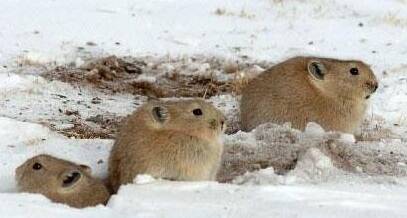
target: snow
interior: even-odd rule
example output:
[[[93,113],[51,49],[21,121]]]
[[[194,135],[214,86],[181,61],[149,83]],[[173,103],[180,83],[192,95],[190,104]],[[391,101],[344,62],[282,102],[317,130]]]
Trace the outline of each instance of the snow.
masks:
[[[221,185],[214,183],[191,183],[187,184],[164,181],[140,186],[124,186],[119,195],[113,196],[107,207],[99,206],[80,210],[72,209],[60,204],[52,204],[45,198],[39,195],[25,194],[1,194],[0,198],[4,200],[0,207],[1,214],[7,217],[26,217],[28,213],[32,217],[80,217],[151,217],[247,217],[251,216],[262,217],[355,217],[359,216],[374,217],[405,217],[404,211],[406,190],[396,186],[386,187],[371,185],[360,185],[344,188],[339,186],[335,187],[301,186],[245,186]],[[214,199],[214,195],[223,197]]]
[[[74,117],[68,116],[62,112],[69,111],[78,111],[80,116],[84,117],[85,119],[95,115],[102,111],[106,114],[112,113],[120,115],[126,115],[134,108],[134,99],[131,95],[125,94],[109,95],[93,90],[80,88],[56,81],[49,82],[38,76],[29,75],[11,74],[11,79],[7,76],[0,73],[5,79],[2,81],[5,92],[0,93],[0,107],[1,105],[0,115],[3,116],[17,119],[21,121],[29,121],[39,123],[45,120],[52,120],[52,124],[59,128],[69,128],[65,125]],[[95,106],[90,107],[93,98],[97,98],[101,99],[100,103]],[[14,82],[9,82],[11,80]]]
[[[378,1],[372,0],[312,0],[308,1],[292,0],[222,0],[151,0],[147,1],[109,0],[34,1],[26,0],[1,0],[0,5],[0,139],[0,201],[0,216],[6,217],[69,217],[290,217],[406,217],[407,187],[407,70],[405,62],[407,34],[407,2],[399,0]],[[168,57],[186,57],[198,55],[223,57],[232,63],[246,57],[255,60],[264,60],[275,63],[295,55],[312,55],[360,59],[370,64],[380,82],[379,90],[372,97],[366,125],[362,131],[369,135],[370,141],[359,141],[354,135],[325,132],[318,124],[310,123],[304,133],[291,129],[289,124],[282,126],[266,124],[249,133],[240,132],[224,136],[225,146],[248,152],[237,153],[226,159],[233,161],[270,157],[270,161],[279,160],[288,165],[295,159],[296,163],[294,168],[281,175],[280,169],[270,167],[247,173],[226,184],[214,182],[173,182],[153,179],[147,175],[137,177],[133,184],[123,186],[107,205],[79,210],[55,203],[38,194],[16,193],[14,169],[28,158],[41,153],[46,153],[90,166],[95,177],[105,178],[107,173],[107,160],[113,141],[105,139],[82,139],[68,138],[47,128],[51,125],[58,129],[71,128],[74,117],[60,111],[76,111],[85,119],[98,114],[123,116],[134,110],[146,98],[123,94],[107,94],[97,90],[44,79],[39,74],[53,67],[63,65],[80,66],[90,58],[113,55]],[[224,112],[231,123],[238,122],[238,96],[222,95],[209,99]],[[188,67],[197,69],[197,73],[205,73],[210,65],[190,63]],[[138,80],[155,82],[155,75],[141,75]],[[163,67],[170,71],[178,68],[169,61]],[[352,157],[349,163],[341,162],[341,154]],[[254,64],[251,74],[257,74],[263,69]],[[94,97],[102,99],[100,104],[89,106]],[[221,79],[227,78],[219,72],[214,73]]]
[[[138,215],[144,217],[263,217],[356,217],[361,215],[372,217],[404,217],[404,198],[405,190],[398,187],[393,187],[381,189],[376,186],[355,186],[346,190],[339,187],[295,186],[247,186],[221,185],[214,183],[185,184],[181,183],[159,182],[141,186],[124,186],[116,197],[115,195],[108,206],[124,212],[124,216]],[[131,209],[137,205],[141,213],[137,214]],[[382,195],[376,194],[384,191],[387,193]],[[217,198],[212,197],[215,195],[222,196]],[[389,202],[384,206],[383,202]],[[402,191],[394,195],[398,191]]]
[[[41,78],[30,76],[29,75],[24,77],[14,74],[9,74],[3,73],[1,74],[0,75],[0,80],[2,81],[0,89],[1,89],[3,93],[5,93],[9,94],[9,93],[14,91],[23,90],[28,91],[26,90],[33,86],[33,83],[41,79]]]

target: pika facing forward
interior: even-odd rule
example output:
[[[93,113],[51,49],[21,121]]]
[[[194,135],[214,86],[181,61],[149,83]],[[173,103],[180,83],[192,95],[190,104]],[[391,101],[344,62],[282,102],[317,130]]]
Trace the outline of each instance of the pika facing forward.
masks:
[[[241,121],[243,130],[248,131],[263,123],[270,122],[281,124],[289,121],[294,128],[303,130],[308,122],[317,122],[326,130],[332,130],[350,133],[355,133],[364,117],[367,105],[367,100],[378,87],[378,83],[374,74],[368,65],[360,61],[352,60],[342,60],[313,57],[295,57],[278,64],[267,70],[251,81],[243,90],[240,108],[241,112]]]
[[[42,194],[54,202],[63,203],[73,207],[81,208],[101,204],[105,204],[108,200],[110,195],[104,184],[99,180],[91,176],[90,168],[85,165],[80,165],[48,155],[42,154],[29,159],[16,169],[16,177],[18,189],[22,192],[37,193]]]
[[[150,101],[142,106],[130,116],[120,130],[115,143],[112,149],[109,161],[109,180],[113,192],[116,192],[121,184],[131,183],[137,174],[149,174],[155,177],[173,180],[183,180],[187,181],[202,180],[214,180],[219,166],[223,149],[223,145],[220,138],[225,129],[225,117],[220,111],[210,104],[200,99],[192,100],[166,101]]]

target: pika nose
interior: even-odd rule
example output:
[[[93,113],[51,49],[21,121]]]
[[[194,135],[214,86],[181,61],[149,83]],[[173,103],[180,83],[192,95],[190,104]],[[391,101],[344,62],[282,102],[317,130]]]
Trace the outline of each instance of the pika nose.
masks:
[[[378,82],[376,81],[367,81],[366,83],[367,87],[372,91],[373,94],[378,88]]]

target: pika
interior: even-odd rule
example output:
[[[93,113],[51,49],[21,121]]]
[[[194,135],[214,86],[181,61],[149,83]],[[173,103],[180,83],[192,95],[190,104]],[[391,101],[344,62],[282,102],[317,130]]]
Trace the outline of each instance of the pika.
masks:
[[[110,195],[105,185],[99,180],[91,176],[91,169],[85,165],[80,165],[48,155],[42,154],[29,159],[16,169],[16,178],[18,189],[22,192],[37,193],[42,194],[54,202],[64,203],[72,207],[81,208],[107,203]]]
[[[147,102],[127,118],[126,122],[120,129],[110,155],[109,162],[109,180],[112,191],[116,193],[120,185],[132,182],[137,174],[149,174],[155,177],[173,180],[195,181],[200,180],[214,180],[220,164],[223,147],[221,136],[225,130],[225,116],[211,104],[199,99],[177,100],[169,101],[155,100]]]
[[[265,71],[255,78],[243,89],[240,107],[242,130],[249,131],[262,123],[271,122],[279,124],[290,122],[294,128],[303,130],[308,122],[315,122],[321,125],[325,130],[355,133],[364,117],[369,97],[378,89],[378,83],[374,74],[368,65],[360,61],[354,60],[343,60],[313,57],[294,57],[276,65]]]

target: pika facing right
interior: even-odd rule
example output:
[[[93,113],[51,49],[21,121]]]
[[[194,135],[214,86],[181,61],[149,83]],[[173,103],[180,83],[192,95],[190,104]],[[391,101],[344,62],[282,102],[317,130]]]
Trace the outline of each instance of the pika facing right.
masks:
[[[195,181],[200,180],[214,180],[219,167],[223,148],[221,136],[225,129],[225,116],[212,105],[201,99],[194,99],[190,100],[152,101],[145,104],[130,116],[119,132],[109,158],[109,181],[113,192],[117,192],[120,185],[132,182],[137,174],[148,174],[156,177],[173,180]]]
[[[281,124],[289,121],[294,128],[303,130],[309,122],[315,122],[321,125],[325,130],[355,133],[363,120],[367,106],[367,101],[371,95],[378,87],[378,83],[374,74],[368,65],[360,61],[354,60],[343,60],[314,57],[294,57],[272,67],[250,81],[243,91],[240,107],[242,130],[249,131],[262,123],[270,122]]]

